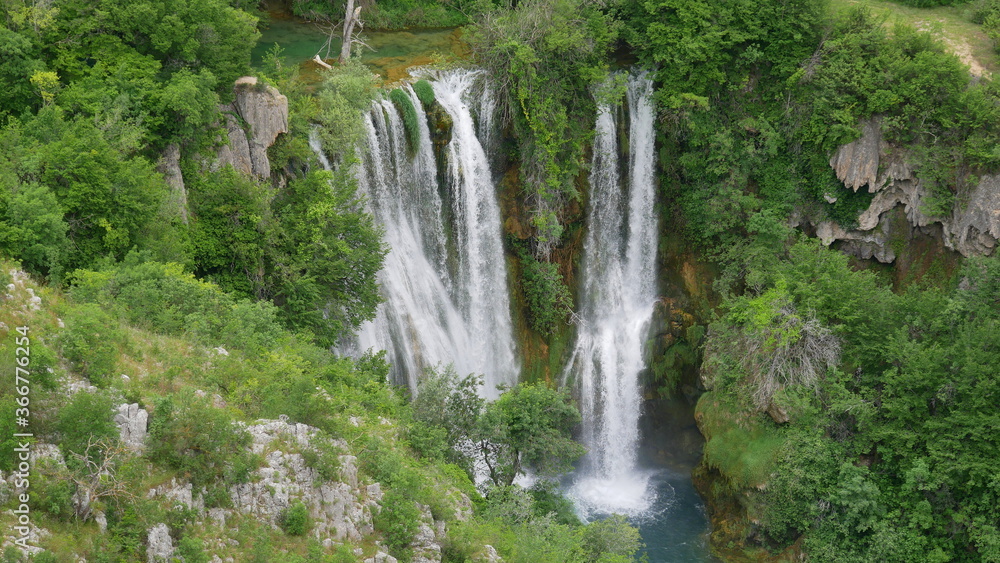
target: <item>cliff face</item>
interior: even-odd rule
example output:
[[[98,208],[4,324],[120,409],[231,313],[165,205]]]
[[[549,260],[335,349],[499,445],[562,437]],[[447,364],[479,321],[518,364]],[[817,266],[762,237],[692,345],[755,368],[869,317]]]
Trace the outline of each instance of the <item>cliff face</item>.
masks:
[[[230,164],[238,171],[264,178],[270,178],[270,164],[266,151],[274,142],[279,134],[288,132],[288,100],[273,87],[258,85],[256,77],[242,77],[237,80],[234,87],[235,97],[233,103],[220,106],[220,111],[225,118],[229,145],[219,149],[216,165],[220,167]],[[242,126],[243,122],[249,127],[246,131]]]
[[[859,215],[857,229],[848,231],[831,221],[822,221],[816,225],[817,234],[827,246],[835,241],[845,241],[844,250],[860,258],[873,258],[885,264],[897,258],[889,243],[891,238],[910,240],[916,231],[940,238],[946,247],[967,257],[992,254],[1000,237],[1000,176],[984,175],[976,185],[959,194],[949,216],[930,216],[923,212],[929,193],[914,170],[907,150],[887,144],[882,137],[879,120],[875,118],[861,123],[862,137],[839,148],[830,160],[831,166],[845,186],[855,191],[863,187],[875,195],[869,207]],[[906,218],[906,232],[898,232],[899,226],[889,220],[889,213],[900,206]]]

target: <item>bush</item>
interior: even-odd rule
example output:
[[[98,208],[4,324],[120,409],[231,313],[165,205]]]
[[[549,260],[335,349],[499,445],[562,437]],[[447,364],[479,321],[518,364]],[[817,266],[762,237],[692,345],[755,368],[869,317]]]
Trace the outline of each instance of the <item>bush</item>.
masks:
[[[383,497],[381,510],[373,519],[376,530],[382,534],[390,551],[395,557],[400,558],[414,538],[418,530],[420,519],[420,512],[414,502],[408,495],[396,490],[392,490]]]
[[[184,563],[208,563],[210,559],[204,550],[203,543],[200,539],[194,538],[190,536],[185,536],[178,542],[177,553],[181,558]]]
[[[64,356],[70,363],[73,370],[87,378],[98,387],[106,387],[117,365],[118,349],[124,340],[124,335],[112,318],[97,305],[86,304],[72,308],[65,318],[66,329],[60,338]]]
[[[73,466],[75,461],[71,454],[84,454],[89,443],[102,439],[116,439],[120,433],[113,419],[115,413],[112,399],[105,394],[79,391],[59,411],[55,428],[59,437],[58,444],[66,459],[68,465]]]
[[[521,263],[523,268],[522,285],[527,306],[529,323],[532,328],[544,336],[548,336],[555,332],[559,322],[563,321],[572,312],[573,304],[570,292],[558,270],[558,264],[549,262],[543,262],[526,253],[521,254]]]
[[[312,528],[312,524],[308,509],[302,501],[297,501],[285,509],[279,516],[279,525],[286,534],[294,536],[300,536],[304,535]]]
[[[186,473],[197,488],[219,479],[231,484],[245,481],[259,462],[258,458],[250,452],[250,435],[246,430],[235,424],[230,414],[224,410],[213,407],[208,397],[197,397],[192,394],[180,394],[160,399],[152,412],[149,427],[149,459]]]

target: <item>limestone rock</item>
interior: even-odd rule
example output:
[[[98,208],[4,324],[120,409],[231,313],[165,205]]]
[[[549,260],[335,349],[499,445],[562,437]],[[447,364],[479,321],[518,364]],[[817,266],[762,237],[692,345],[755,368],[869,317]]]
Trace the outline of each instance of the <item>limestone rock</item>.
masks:
[[[1000,176],[987,175],[982,177],[979,183],[972,191],[964,205],[956,202],[951,220],[945,228],[945,244],[967,257],[975,255],[991,255],[1000,237]]]
[[[187,509],[196,510],[199,514],[204,513],[204,499],[202,494],[194,492],[193,485],[189,482],[178,482],[174,477],[170,482],[151,489],[147,494],[147,498],[153,498],[157,496],[162,496],[172,501],[175,506],[180,505]]]
[[[862,137],[839,148],[830,160],[830,165],[834,169],[839,180],[843,182],[845,186],[852,189],[856,192],[860,187],[868,185],[871,192],[877,191],[876,185],[882,141],[880,121],[876,118],[861,122]]]
[[[790,418],[787,411],[783,406],[779,405],[772,399],[767,408],[766,411],[775,423],[782,424],[789,422]]]
[[[147,540],[147,559],[148,563],[155,563],[168,562],[172,559],[174,551],[172,540],[170,536],[168,527],[161,522],[149,530]]]
[[[440,563],[442,547],[438,537],[440,534],[442,541],[444,536],[444,530],[442,526],[439,533],[435,529],[432,514],[429,507],[424,505],[420,505],[421,513],[421,520],[416,534],[410,545],[413,553],[413,563]]]
[[[275,525],[281,512],[296,500],[303,502],[308,508],[314,523],[314,534],[331,537],[337,541],[360,541],[363,537],[373,533],[372,510],[377,510],[377,501],[369,496],[381,498],[381,489],[359,484],[356,457],[348,455],[340,455],[340,480],[336,482],[323,481],[315,470],[307,465],[300,453],[288,453],[277,449],[265,454],[265,466],[258,469],[250,482],[232,486],[230,492],[234,507],[239,511]],[[252,450],[262,455],[280,438],[300,449],[311,448],[310,440],[318,430],[306,425],[289,423],[282,420],[261,420],[247,428],[253,439]],[[346,449],[348,445],[341,441],[334,444]]]
[[[225,121],[229,144],[219,148],[215,168],[220,168],[229,165],[235,170],[244,174],[249,175],[253,173],[253,169],[250,151],[250,146],[246,135],[237,118],[237,111],[233,104],[226,104],[219,107]]]
[[[845,241],[840,250],[862,259],[869,259],[873,258],[882,263],[890,263],[895,260],[895,254],[889,242],[890,228],[888,217],[882,217],[879,229],[868,231],[854,230],[846,231],[833,221],[823,221],[816,226],[816,235],[825,245],[829,245],[836,241]]]
[[[254,175],[267,178],[270,174],[270,165],[266,151],[275,141],[278,135],[288,132],[288,99],[271,86],[258,84],[256,77],[241,77],[236,82],[235,90],[236,94],[234,105],[239,114],[250,127],[250,133],[248,137],[251,161]]]
[[[397,559],[394,557],[383,552],[378,552],[374,557],[365,559],[363,563],[397,563]]]
[[[837,240],[846,242],[842,249],[861,258],[875,258],[883,263],[895,260],[894,252],[887,246],[889,233],[887,217],[900,205],[911,228],[940,234],[946,247],[967,256],[992,254],[1000,237],[1000,176],[987,175],[982,177],[977,185],[964,193],[960,193],[951,215],[947,217],[933,217],[925,214],[922,210],[930,193],[915,174],[904,150],[887,146],[882,140],[877,118],[861,122],[862,137],[851,143],[841,146],[832,157],[830,163],[839,178],[847,188],[855,190],[865,185],[876,194],[869,206],[859,217],[857,230],[847,231],[829,222],[817,224],[817,235],[828,245]],[[927,230],[936,223],[940,225],[940,229]],[[901,237],[905,233],[894,233]]]
[[[485,545],[482,553],[477,560],[483,563],[503,563],[504,560],[501,558],[494,547],[490,545]]]
[[[140,409],[138,403],[120,405],[114,420],[119,427],[120,437],[125,446],[134,451],[141,451],[144,447],[144,442],[147,432],[148,412],[144,409]]]
[[[179,163],[180,159],[179,147],[175,142],[166,147],[163,154],[157,164],[157,171],[162,174],[170,190],[170,195],[165,203],[170,211],[176,211],[184,223],[188,224],[188,216],[187,193]]]

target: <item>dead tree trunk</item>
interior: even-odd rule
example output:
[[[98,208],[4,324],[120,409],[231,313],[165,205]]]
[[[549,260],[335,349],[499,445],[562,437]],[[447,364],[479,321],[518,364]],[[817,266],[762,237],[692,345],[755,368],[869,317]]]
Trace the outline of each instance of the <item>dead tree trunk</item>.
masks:
[[[359,18],[361,10],[361,6],[355,7],[355,0],[348,0],[345,13],[345,20],[343,26],[343,39],[339,61],[340,65],[346,63],[350,57],[353,37],[352,37],[355,25],[360,22]]]

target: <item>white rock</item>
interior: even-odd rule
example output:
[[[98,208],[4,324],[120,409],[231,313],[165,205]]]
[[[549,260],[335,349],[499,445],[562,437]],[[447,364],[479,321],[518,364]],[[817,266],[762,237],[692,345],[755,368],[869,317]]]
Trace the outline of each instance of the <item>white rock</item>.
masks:
[[[138,403],[124,404],[118,407],[118,413],[114,419],[119,426],[121,440],[129,450],[138,452],[144,448],[144,443],[147,433],[148,412],[144,409],[140,409]]]
[[[174,550],[168,527],[164,524],[160,523],[151,528],[148,533],[147,544],[147,563],[154,563],[169,562],[173,556]]]

